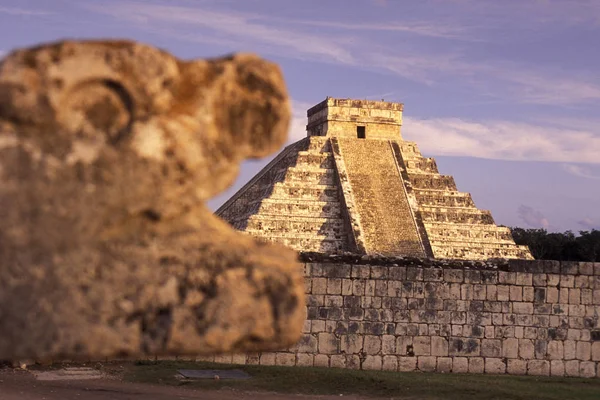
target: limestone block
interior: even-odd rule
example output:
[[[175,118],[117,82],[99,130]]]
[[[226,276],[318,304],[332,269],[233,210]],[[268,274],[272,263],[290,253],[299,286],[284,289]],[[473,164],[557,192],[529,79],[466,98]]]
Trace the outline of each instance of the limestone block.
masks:
[[[398,358],[397,356],[387,355],[388,356],[383,356],[382,365],[382,369],[385,370],[392,371],[396,371],[398,368]]]
[[[442,373],[447,373],[452,372],[452,367],[453,363],[452,358],[448,357],[437,357],[437,366],[436,371]]]
[[[330,333],[324,333],[318,333],[318,349],[319,353],[324,354],[334,354],[339,353],[340,341],[334,334]]]
[[[506,367],[506,371],[508,374],[519,375],[525,375],[527,372],[527,361],[523,360],[515,359],[509,359],[508,358]]]
[[[438,336],[432,336],[431,339],[431,355],[436,356],[448,356],[448,342],[446,338]]]
[[[504,357],[510,359],[514,359],[518,358],[519,343],[518,339],[514,338],[507,338],[502,341],[502,357]]]
[[[590,360],[591,354],[592,344],[589,342],[581,341],[577,341],[576,348],[576,358],[581,361],[586,361]]]
[[[468,373],[483,373],[484,371],[484,358],[480,357],[471,357],[468,359],[469,361]]]
[[[584,361],[580,363],[579,370],[579,376],[582,377],[588,378],[595,377],[596,375],[596,363],[589,361]]]
[[[330,358],[330,367],[335,368],[345,368],[346,366],[346,356],[344,355],[332,355]]]
[[[576,360],[570,360],[565,362],[565,374],[566,376],[575,377],[579,376],[580,372],[579,367],[580,361]]]
[[[262,353],[260,356],[260,365],[275,365],[276,359],[276,353],[272,353],[268,352],[270,353]]]
[[[455,373],[467,373],[468,371],[468,358],[464,357],[452,357],[452,372]]]
[[[382,340],[380,336],[370,335],[365,335],[364,340],[364,344],[363,349],[366,354],[373,355],[378,354],[381,352],[382,344]]]
[[[413,371],[417,369],[417,357],[398,357],[398,371],[403,372],[408,372]]]
[[[487,357],[489,358],[485,358],[485,373],[494,374],[504,374],[506,371],[506,365],[502,358],[493,358]]]
[[[597,342],[592,343],[591,348],[591,359],[594,361],[600,361],[600,342],[596,341]]]
[[[299,366],[313,366],[314,354],[298,353],[296,355],[296,365]]]
[[[563,360],[551,360],[550,363],[550,375],[553,376],[564,376],[565,374],[565,364]]]
[[[528,375],[537,375],[546,376],[550,374],[550,362],[546,360],[529,360],[527,368]]]
[[[362,369],[369,370],[381,370],[382,368],[382,357],[379,355],[367,355],[365,359],[362,363]]]
[[[296,361],[296,355],[293,353],[288,353],[278,352],[280,353],[276,353],[275,364],[275,365],[282,366],[294,366]]]
[[[417,356],[418,368],[419,370],[425,372],[432,372],[436,370],[437,362],[437,357],[431,356],[419,356],[418,358]]]
[[[329,367],[329,356],[328,356],[324,354],[319,354],[314,356],[313,366],[317,367]]]
[[[0,313],[0,359],[134,356],[146,354],[179,355],[278,349],[291,345],[299,338],[305,314],[302,271],[294,252],[278,245],[261,243],[234,230],[207,210],[203,202],[227,188],[235,180],[241,160],[269,155],[285,142],[291,112],[281,73],[276,66],[251,55],[242,54],[214,60],[183,61],[154,48],[126,41],[64,42],[12,52],[0,64]]]

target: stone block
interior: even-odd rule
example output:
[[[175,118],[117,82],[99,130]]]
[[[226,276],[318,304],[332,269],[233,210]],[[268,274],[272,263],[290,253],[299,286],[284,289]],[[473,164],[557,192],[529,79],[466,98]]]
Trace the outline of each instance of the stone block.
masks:
[[[365,354],[372,355],[378,354],[381,352],[382,340],[381,336],[365,335],[364,340],[363,350]]]
[[[346,358],[346,368],[351,369],[360,369],[361,367],[360,357],[357,355],[348,355],[347,353]]]
[[[559,289],[553,287],[549,287],[546,291],[546,302],[549,303],[558,303],[559,301]]]
[[[510,298],[510,286],[504,285],[499,285],[497,288],[497,300],[500,301],[508,301]]]
[[[449,340],[449,355],[456,356],[480,356],[480,340],[478,339],[469,338],[451,337]]]
[[[369,279],[370,277],[370,266],[366,265],[352,265],[351,278]]]
[[[363,346],[364,336],[360,334],[350,334],[348,335],[343,335],[340,340],[340,347],[341,351],[347,354],[359,354],[363,350]]]
[[[524,287],[523,288],[523,294],[522,301],[527,302],[533,302],[534,300],[534,288],[531,286],[526,286]]]
[[[535,354],[535,347],[533,341],[530,339],[519,339],[519,357],[522,359],[529,360],[534,358]]]
[[[431,355],[434,356],[439,356],[444,357],[448,356],[448,342],[446,338],[438,336],[432,336],[431,339]]]
[[[492,374],[504,374],[506,371],[506,365],[502,358],[491,358],[487,357],[489,358],[485,358],[485,373]]]
[[[527,362],[526,360],[514,359],[508,359],[507,362],[506,371],[508,374],[517,375],[525,375],[527,372]]]
[[[516,275],[516,285],[523,286],[532,286],[533,282],[533,275],[532,273],[522,272],[517,272]]]
[[[579,376],[582,377],[587,378],[591,378],[596,376],[596,364],[595,362],[587,361],[581,361],[579,367]]]
[[[352,295],[353,287],[353,281],[350,279],[342,279],[342,292],[341,294],[345,296],[350,295]]]
[[[331,355],[330,358],[330,367],[333,368],[345,368],[346,366],[346,355]]]
[[[594,361],[600,361],[600,341],[596,341],[591,344],[591,359]]]
[[[516,314],[533,314],[533,304],[529,302],[513,302],[512,307],[513,305],[513,312]]]
[[[462,283],[464,279],[464,277],[463,270],[453,269],[446,269],[443,271],[444,277],[444,281],[449,283],[452,282]]]
[[[528,360],[527,371],[528,375],[547,376],[550,374],[550,362],[546,360]]]
[[[468,359],[469,361],[468,373],[483,373],[484,371],[484,358],[478,357],[471,357]]]
[[[581,361],[586,361],[590,360],[592,351],[591,352],[592,346],[591,342],[577,341],[576,344],[576,358]]]
[[[436,370],[437,362],[437,357],[429,356],[419,356],[417,357],[418,363],[418,368],[420,371],[427,372],[432,372]]]
[[[314,356],[313,366],[318,367],[328,367],[330,366],[329,362],[330,362],[329,356],[324,354],[318,354]]]
[[[502,357],[509,359],[514,359],[518,358],[519,342],[519,340],[515,338],[507,338],[502,341]]]
[[[298,342],[294,346],[298,352],[305,353],[316,353],[318,349],[318,342],[317,338],[313,335],[309,334],[303,334]]]
[[[448,357],[438,357],[437,360],[437,366],[436,371],[440,373],[448,373],[452,372],[452,368],[453,362],[452,358]]]
[[[502,354],[502,341],[499,339],[483,339],[481,342],[481,357],[500,357]]]
[[[342,279],[336,278],[328,278],[327,281],[327,294],[341,295],[342,285]]]
[[[289,353],[278,352],[275,356],[275,365],[282,366],[294,366],[296,361],[296,355],[293,353]]]
[[[555,340],[548,342],[547,349],[547,355],[548,359],[553,360],[563,360],[564,358],[564,353],[563,342],[561,341],[553,341]]]
[[[510,295],[510,301],[515,302],[521,302],[522,300],[522,292],[523,288],[520,286],[511,286],[509,287]]]
[[[413,357],[399,356],[398,359],[398,371],[404,372],[408,372],[413,371],[417,369],[417,357]]]
[[[385,355],[387,356],[383,356],[382,363],[382,370],[395,371],[398,369],[398,358],[397,356]]]
[[[275,365],[276,362],[275,353],[269,352],[265,352],[260,355],[260,365]]]
[[[335,354],[339,352],[340,343],[338,338],[334,334],[325,332],[318,334],[318,349],[319,353],[324,354]]]
[[[382,346],[381,350],[382,354],[396,354],[396,337],[393,335],[383,335],[381,338],[381,342]]]
[[[413,347],[415,355],[420,356],[429,356],[431,353],[431,338],[428,336],[418,336],[413,338]]]
[[[299,366],[313,366],[314,354],[298,353],[296,355],[296,365]]]
[[[580,373],[579,366],[580,361],[576,360],[570,360],[565,362],[565,375],[571,377],[578,377]]]
[[[468,371],[468,358],[466,357],[452,357],[452,372],[455,373],[467,373]]]
[[[315,295],[320,295],[327,294],[327,278],[312,278],[312,294]]]
[[[565,362],[562,360],[551,360],[550,363],[550,375],[553,376],[564,376],[565,374]]]
[[[381,370],[382,368],[382,357],[379,355],[367,355],[362,363],[362,369],[367,370]]]

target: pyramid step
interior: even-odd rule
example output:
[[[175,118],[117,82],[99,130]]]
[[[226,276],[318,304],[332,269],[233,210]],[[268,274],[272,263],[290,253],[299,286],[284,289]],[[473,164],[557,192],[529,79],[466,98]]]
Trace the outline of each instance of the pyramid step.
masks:
[[[309,139],[309,143],[307,149],[307,151],[312,152],[325,152],[330,151],[330,149],[329,138],[325,137],[311,136]]]
[[[296,166],[306,165],[317,166],[323,168],[334,168],[334,161],[331,152],[302,151],[298,153]]]
[[[532,259],[529,250],[520,246],[504,247],[491,245],[483,246],[473,246],[463,245],[465,246],[454,245],[436,246],[432,244],[432,248],[435,258],[465,259],[482,260],[493,258],[511,258]]]
[[[264,201],[260,204],[259,215],[267,214],[276,215],[290,215],[299,216],[322,217],[335,217],[341,214],[341,206],[339,202],[329,202],[321,201],[315,202],[304,200],[281,200],[269,199]]]
[[[409,179],[411,184],[413,188],[418,189],[434,189],[441,190],[458,191],[453,177],[448,175],[426,174],[409,174]]]
[[[320,233],[326,236],[331,236],[336,232],[341,232],[343,229],[343,221],[336,218],[324,218],[296,217],[269,215],[254,215],[249,220],[246,230],[259,230],[266,233],[273,232],[292,233],[290,232]]]
[[[437,191],[418,189],[413,188],[413,192],[420,207],[431,206],[463,207],[475,207],[475,205],[470,194],[469,193]]]
[[[303,235],[294,233],[285,235],[270,234],[263,236],[260,232],[246,231],[246,233],[259,239],[269,242],[278,243],[289,247],[297,251],[309,251],[333,253],[339,252],[343,250],[345,245],[345,238],[340,238],[312,235]]]
[[[274,188],[272,193],[272,197],[280,197],[282,196],[296,198],[303,198],[317,200],[323,201],[321,200],[337,199],[338,193],[337,187],[332,185],[304,185],[300,183],[295,184],[292,182],[286,182],[282,183],[277,183]]]
[[[480,240],[485,241],[505,241],[513,243],[512,235],[508,232],[495,231],[489,230],[477,229],[478,227],[469,226],[472,228],[467,230],[459,229],[449,229],[445,228],[441,229],[432,229],[426,227],[430,241],[433,240],[450,240],[460,238],[476,241]]]
[[[287,171],[284,182],[302,182],[306,184],[312,184],[334,186],[335,184],[335,177],[333,169],[314,168],[312,169],[306,168],[290,167]]]
[[[405,160],[406,169],[409,174],[414,173],[419,173],[421,172],[439,174],[436,162],[433,158],[416,158],[412,159]]]
[[[483,210],[472,209],[468,211],[448,211],[444,212],[436,210],[435,211],[421,210],[419,213],[424,223],[431,221],[438,222],[477,224],[494,224],[493,217],[489,211]]]

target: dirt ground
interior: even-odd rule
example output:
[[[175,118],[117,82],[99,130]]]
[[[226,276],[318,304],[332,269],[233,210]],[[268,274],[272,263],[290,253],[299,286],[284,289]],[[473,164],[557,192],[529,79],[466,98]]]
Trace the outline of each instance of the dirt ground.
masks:
[[[80,381],[38,381],[33,374],[27,371],[7,369],[0,369],[0,400],[135,400],[139,399],[152,400],[194,399],[213,400],[239,400],[250,399],[273,400],[327,400],[340,399],[340,396],[314,396],[248,392],[229,390],[208,391],[204,390],[123,382],[117,379],[90,380]],[[346,399],[357,400],[366,398],[354,396],[342,396]]]

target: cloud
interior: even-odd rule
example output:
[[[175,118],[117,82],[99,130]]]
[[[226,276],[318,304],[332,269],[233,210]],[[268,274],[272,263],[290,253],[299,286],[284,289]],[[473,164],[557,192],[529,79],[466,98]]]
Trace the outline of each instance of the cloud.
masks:
[[[425,40],[456,38],[478,40],[483,36],[472,31],[481,28],[463,21],[461,12],[452,13],[453,20],[424,14],[421,20],[391,21],[376,23],[359,21],[355,23],[332,20],[323,21],[283,18],[272,15],[226,10],[211,9],[198,3],[192,7],[125,1],[107,3],[101,5],[82,5],[89,9],[129,22],[140,28],[178,39],[201,43],[222,44],[234,50],[245,49],[288,58],[343,65],[365,70],[391,73],[406,79],[429,85],[442,84],[461,78],[466,86],[493,98],[508,99],[522,103],[566,105],[586,103],[600,100],[600,84],[595,76],[586,76],[583,71],[567,74],[563,71],[507,62],[472,60],[461,46],[429,46],[408,39],[406,35],[420,35]],[[315,33],[314,29],[306,30],[307,25],[335,30],[326,34]],[[470,0],[455,2],[455,7],[477,6]],[[377,31],[386,31],[386,41],[375,35]],[[500,8],[494,11],[502,18],[508,18]],[[438,4],[433,0],[429,0],[427,4]],[[479,12],[491,12],[482,7]]]
[[[585,229],[590,230],[597,229],[595,230],[600,230],[600,222],[598,222],[590,218],[585,218],[582,220],[576,222]]]
[[[329,60],[345,64],[354,64],[354,58],[348,50],[332,39],[325,39],[318,35],[294,32],[284,27],[271,26],[262,22],[266,17],[260,15],[227,11],[216,11],[202,8],[198,6],[190,7],[129,2],[111,3],[110,7],[92,5],[86,6],[97,12],[108,14],[116,18],[128,20],[148,29],[153,30],[157,28],[156,24],[166,24],[166,26],[177,27],[179,32],[183,32],[191,27],[195,29],[200,28],[208,29],[217,34],[218,38],[233,39],[237,47],[262,47],[263,51],[293,57],[312,56],[322,60]],[[178,33],[179,37],[201,42],[205,40],[206,33],[186,34]]]
[[[600,175],[594,174],[589,167],[579,165],[567,164],[562,164],[562,168],[569,173],[576,176],[589,179],[600,180]]]
[[[525,205],[521,205],[518,209],[518,215],[521,220],[526,224],[531,227],[536,228],[543,228],[547,229],[550,225],[548,221],[542,213],[538,210],[536,210],[531,207]]]
[[[38,10],[27,9],[14,7],[8,7],[0,6],[0,14],[7,14],[15,16],[42,16],[55,14],[53,12]]]
[[[423,152],[433,155],[454,156],[467,156],[491,159],[522,161],[541,161],[571,163],[583,163],[600,164],[600,134],[581,129],[567,129],[561,127],[499,120],[475,121],[456,118],[424,119],[405,117],[402,130],[404,139],[416,141]]]

